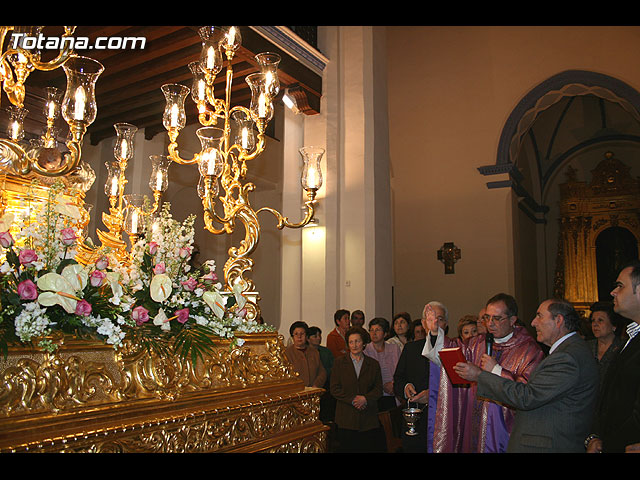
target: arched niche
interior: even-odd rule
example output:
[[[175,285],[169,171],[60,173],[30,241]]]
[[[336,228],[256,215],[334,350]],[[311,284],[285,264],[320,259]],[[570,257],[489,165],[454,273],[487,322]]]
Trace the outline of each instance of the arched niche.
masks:
[[[578,310],[586,312],[591,304],[599,300],[610,300],[609,293],[620,269],[626,261],[637,258],[640,235],[640,179],[631,176],[629,166],[615,157],[614,152],[607,152],[604,159],[591,171],[592,177],[590,182],[577,180],[574,169],[567,168],[565,183],[560,185],[560,230],[556,272],[555,295],[566,299],[574,304]]]
[[[617,226],[608,226],[598,233],[595,240],[595,249],[597,276],[597,284],[598,300],[603,301],[611,299],[610,293],[613,288],[619,272],[628,261],[638,258],[638,238],[628,228]]]

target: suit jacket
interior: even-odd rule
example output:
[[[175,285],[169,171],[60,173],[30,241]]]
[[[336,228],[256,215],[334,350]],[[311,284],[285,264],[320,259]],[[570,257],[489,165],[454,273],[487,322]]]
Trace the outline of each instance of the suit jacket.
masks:
[[[379,427],[377,401],[383,394],[381,370],[378,362],[372,358],[364,355],[360,375],[356,377],[356,372],[350,354],[335,359],[330,380],[330,392],[336,400],[335,421],[338,427],[351,430],[365,431]],[[364,410],[358,410],[351,403],[356,395],[364,395],[368,404]]]
[[[584,452],[584,440],[590,431],[598,392],[599,382],[598,366],[586,343],[575,333],[565,340],[535,368],[526,384],[514,381],[483,371],[478,378],[478,396],[485,396],[496,401],[510,405],[516,410],[513,427],[506,452]]]
[[[404,388],[407,383],[412,383],[418,392],[429,388],[429,360],[422,355],[425,343],[425,339],[408,342],[403,349],[397,364],[394,376],[394,392],[397,397],[403,399],[405,398],[404,392]]]
[[[627,445],[640,442],[640,334],[632,339],[626,347],[620,351],[607,370],[605,377],[600,401],[596,411],[596,416],[594,432],[599,435],[603,443],[603,452],[623,452]]]

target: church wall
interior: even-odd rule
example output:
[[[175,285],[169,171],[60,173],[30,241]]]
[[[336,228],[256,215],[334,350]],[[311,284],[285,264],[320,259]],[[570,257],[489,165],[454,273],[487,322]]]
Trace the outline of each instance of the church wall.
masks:
[[[394,267],[395,311],[408,310],[416,317],[427,300],[438,299],[449,305],[452,331],[462,315],[477,312],[488,297],[499,291],[512,293],[536,287],[524,277],[530,273],[516,270],[527,257],[528,245],[513,246],[514,239],[528,238],[529,227],[514,234],[512,194],[509,189],[487,189],[486,182],[506,180],[507,176],[482,177],[477,167],[495,164],[500,134],[511,111],[531,89],[553,75],[568,69],[590,70],[618,78],[636,89],[640,88],[640,66],[630,45],[638,44],[639,27],[387,27],[388,88],[394,224]],[[461,259],[455,266],[455,275],[446,275],[435,254],[444,242],[454,242],[461,250]],[[536,303],[529,295],[526,304]]]

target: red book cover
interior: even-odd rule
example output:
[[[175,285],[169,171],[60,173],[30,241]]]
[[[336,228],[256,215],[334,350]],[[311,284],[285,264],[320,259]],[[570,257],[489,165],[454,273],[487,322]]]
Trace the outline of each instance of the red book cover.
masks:
[[[470,384],[469,381],[462,378],[454,371],[453,366],[460,362],[465,362],[467,361],[462,352],[460,347],[453,348],[444,348],[439,351],[439,355],[442,363],[452,384]]]

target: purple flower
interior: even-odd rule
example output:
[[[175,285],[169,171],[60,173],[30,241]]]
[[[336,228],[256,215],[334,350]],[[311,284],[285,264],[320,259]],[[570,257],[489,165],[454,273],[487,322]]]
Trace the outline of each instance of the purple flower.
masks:
[[[186,291],[194,291],[197,287],[198,286],[198,282],[194,278],[190,278],[186,281],[182,281],[181,283]]]
[[[189,317],[189,308],[185,308],[175,312],[175,314],[177,321],[184,324],[188,319]]]
[[[24,266],[28,266],[37,261],[38,257],[34,250],[28,249],[26,249],[19,252],[19,262]]]
[[[64,245],[67,246],[73,245],[76,241],[76,234],[74,229],[72,228],[65,228],[60,231],[61,236],[61,240]]]
[[[149,314],[148,310],[141,306],[140,306],[133,308],[132,314],[132,318],[136,323],[139,326],[148,321],[149,319]]]
[[[155,265],[153,269],[153,273],[157,275],[158,274],[164,274],[166,270],[165,263],[163,262],[159,262],[159,263]]]
[[[89,304],[85,299],[81,300],[77,303],[75,313],[76,315],[87,316],[92,312],[92,307],[90,303]]]
[[[101,286],[104,282],[106,275],[105,273],[99,270],[94,270],[91,274],[89,279],[90,283],[93,287],[97,287]]]
[[[17,289],[19,295],[22,300],[35,300],[38,295],[36,285],[30,280],[24,280],[18,284]]]
[[[5,248],[9,248],[13,245],[14,241],[9,231],[5,231],[7,232],[0,232],[0,245]]]

